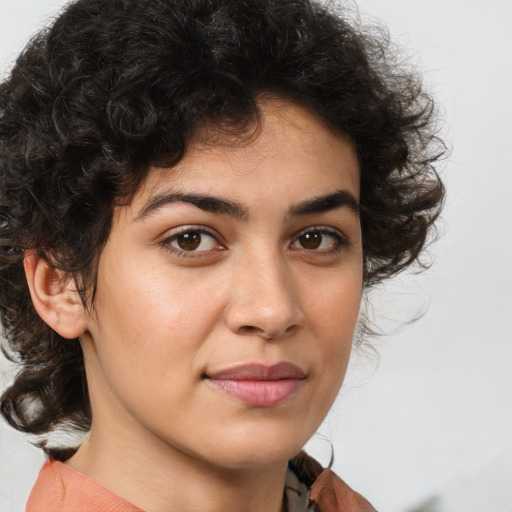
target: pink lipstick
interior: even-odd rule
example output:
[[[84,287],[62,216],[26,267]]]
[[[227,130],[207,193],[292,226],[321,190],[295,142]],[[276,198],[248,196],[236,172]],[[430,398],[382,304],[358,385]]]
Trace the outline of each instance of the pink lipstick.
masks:
[[[283,362],[275,365],[269,366],[257,364],[241,365],[205,376],[208,383],[218,389],[252,407],[258,407],[262,408],[275,406],[283,402],[295,393],[303,383],[306,375],[295,365]]]

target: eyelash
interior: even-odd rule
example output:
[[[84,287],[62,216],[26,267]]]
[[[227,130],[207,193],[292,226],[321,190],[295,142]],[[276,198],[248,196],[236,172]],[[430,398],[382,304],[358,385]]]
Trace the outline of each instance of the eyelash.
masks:
[[[167,250],[181,258],[200,257],[212,251],[226,250],[226,248],[222,243],[218,241],[219,235],[201,226],[182,226],[176,231],[162,240],[161,245]],[[296,234],[288,246],[294,250],[294,245],[298,242],[300,238],[309,235],[321,235],[320,246],[324,241],[324,237],[328,236],[332,238],[334,247],[326,249],[309,249],[304,247],[295,249],[307,254],[332,255],[339,253],[342,249],[348,245],[348,240],[337,230],[323,226],[312,226]],[[216,249],[211,249],[196,251],[197,246],[192,250],[188,250],[171,245],[177,241],[180,236],[184,236],[197,233],[200,237],[199,242],[199,246],[205,241],[201,238],[205,235],[213,240],[216,245]]]
[[[208,230],[201,226],[182,226],[169,236],[162,240],[161,244],[165,249],[179,257],[187,258],[188,257],[199,257],[211,252],[213,249],[197,251],[198,250],[186,250],[178,247],[174,247],[172,244],[177,241],[180,236],[184,236],[192,234],[200,234],[199,246],[204,242],[203,238],[205,235],[213,240],[217,246],[217,250],[223,250],[226,248],[218,240],[220,237],[215,233]]]
[[[342,249],[348,245],[348,240],[337,230],[323,226],[312,226],[298,233],[294,238],[290,244],[290,247],[303,236],[310,235],[322,235],[321,243],[324,242],[323,238],[327,236],[332,238],[333,240],[334,247],[327,249],[313,249],[301,248],[297,249],[309,254],[316,253],[326,255],[338,254]]]

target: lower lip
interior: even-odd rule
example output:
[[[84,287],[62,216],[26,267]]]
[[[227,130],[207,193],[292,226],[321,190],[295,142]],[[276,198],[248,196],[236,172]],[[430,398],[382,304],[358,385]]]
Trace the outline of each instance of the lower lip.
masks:
[[[262,380],[238,380],[208,379],[209,383],[216,388],[252,407],[270,407],[275,406],[283,402],[294,394],[303,383],[302,379]]]

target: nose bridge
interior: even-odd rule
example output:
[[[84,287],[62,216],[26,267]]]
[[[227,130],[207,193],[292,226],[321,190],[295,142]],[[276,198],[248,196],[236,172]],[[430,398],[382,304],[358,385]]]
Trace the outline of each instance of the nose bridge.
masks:
[[[256,334],[266,338],[276,338],[295,331],[303,325],[303,316],[298,299],[292,274],[285,260],[278,250],[267,250],[254,251],[249,255],[240,258],[234,277],[230,302],[227,317],[227,323],[231,330],[239,334]]]

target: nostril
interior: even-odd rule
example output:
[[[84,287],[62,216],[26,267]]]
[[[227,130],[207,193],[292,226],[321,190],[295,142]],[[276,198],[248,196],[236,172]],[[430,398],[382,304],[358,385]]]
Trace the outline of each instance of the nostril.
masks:
[[[299,330],[299,326],[296,324],[290,326],[286,329],[285,334],[292,334]]]
[[[243,326],[239,329],[238,334],[251,336],[258,336],[262,337],[266,339],[273,339],[273,336],[266,333],[264,329],[253,326],[247,325],[249,326]]]
[[[242,326],[240,329],[241,333],[246,334],[254,334],[257,330],[257,328],[253,326]]]

